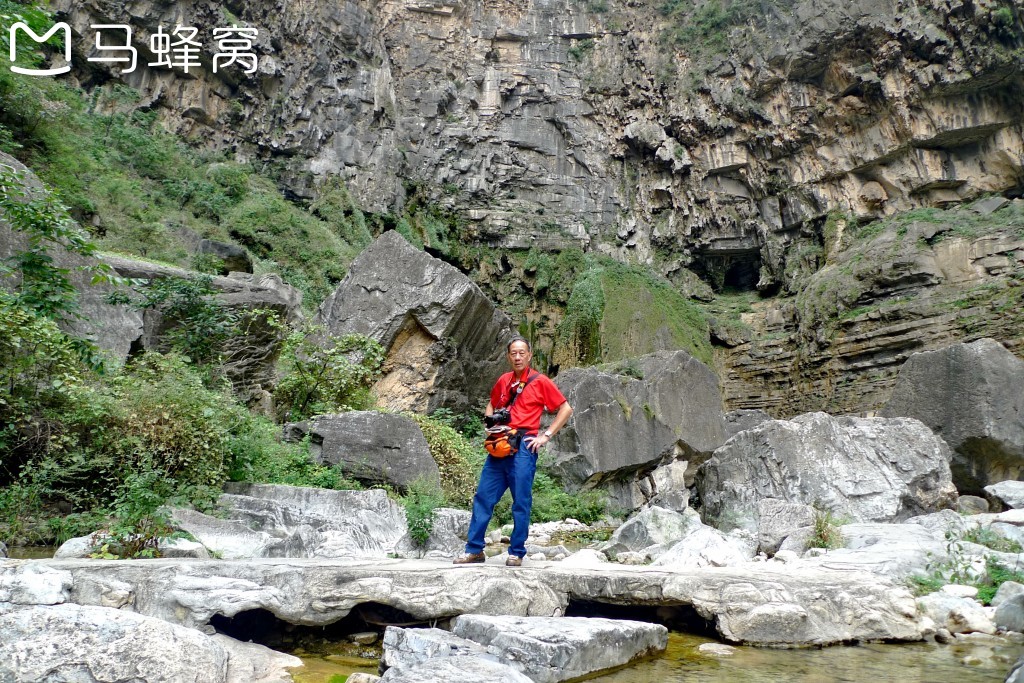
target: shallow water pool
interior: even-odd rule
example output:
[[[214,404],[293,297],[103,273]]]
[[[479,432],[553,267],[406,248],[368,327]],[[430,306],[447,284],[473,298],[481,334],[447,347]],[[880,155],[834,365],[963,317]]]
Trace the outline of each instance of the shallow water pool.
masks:
[[[1024,654],[1024,643],[984,637],[969,637],[965,642],[943,645],[933,643],[877,644],[794,650],[737,647],[731,656],[706,655],[698,651],[700,644],[717,642],[706,637],[672,632],[666,653],[658,657],[588,679],[588,683],[776,683],[980,683],[1002,682],[1019,655]],[[377,660],[343,662],[308,657],[306,670],[296,670],[296,683],[331,683],[331,676],[342,676],[359,671],[376,674]]]

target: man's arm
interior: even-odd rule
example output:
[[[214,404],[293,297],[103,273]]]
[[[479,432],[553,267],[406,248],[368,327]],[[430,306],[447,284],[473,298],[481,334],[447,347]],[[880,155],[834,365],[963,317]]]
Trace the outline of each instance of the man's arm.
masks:
[[[493,414],[494,410],[492,405],[490,401],[489,400],[485,408],[484,414],[485,416],[489,416]]]
[[[547,430],[553,437],[567,422],[573,413],[573,410],[567,401],[564,401],[559,408],[554,421]],[[540,434],[529,442],[528,447],[531,451],[536,452],[540,448],[548,443],[551,439],[546,432]]]

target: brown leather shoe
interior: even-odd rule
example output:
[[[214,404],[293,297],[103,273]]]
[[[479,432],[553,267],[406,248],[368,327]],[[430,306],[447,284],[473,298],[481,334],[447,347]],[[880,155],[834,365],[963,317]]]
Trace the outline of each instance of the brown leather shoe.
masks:
[[[459,557],[453,560],[453,564],[461,564],[484,563],[487,558],[483,552],[477,553],[466,553]]]
[[[506,566],[513,567],[518,567],[522,566],[522,558],[517,556],[510,556],[506,559]]]

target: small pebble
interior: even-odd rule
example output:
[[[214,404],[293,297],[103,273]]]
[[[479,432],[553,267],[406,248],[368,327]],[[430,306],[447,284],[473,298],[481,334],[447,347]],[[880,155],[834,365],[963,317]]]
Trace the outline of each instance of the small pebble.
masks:
[[[982,663],[982,659],[976,656],[970,655],[965,657],[961,661],[962,663],[969,666],[976,666]]]
[[[953,641],[954,639],[951,633],[945,628],[939,628],[935,634],[935,641],[943,644],[947,644]]]

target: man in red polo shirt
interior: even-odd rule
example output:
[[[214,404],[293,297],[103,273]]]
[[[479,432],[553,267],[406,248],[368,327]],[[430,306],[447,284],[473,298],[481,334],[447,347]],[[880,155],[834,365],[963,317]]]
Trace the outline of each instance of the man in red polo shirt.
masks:
[[[465,554],[454,560],[455,564],[481,563],[486,560],[483,550],[486,530],[496,504],[507,489],[511,490],[513,500],[512,513],[514,525],[506,566],[521,566],[529,527],[532,502],[532,491],[538,452],[567,422],[573,411],[558,388],[548,377],[531,369],[532,350],[527,340],[516,336],[507,345],[507,357],[512,371],[500,376],[492,389],[490,399],[485,409],[485,416],[491,416],[499,409],[511,405],[508,426],[524,434],[515,453],[502,458],[487,456],[474,499]],[[556,412],[555,420],[547,430],[539,434],[541,414],[545,411]]]

